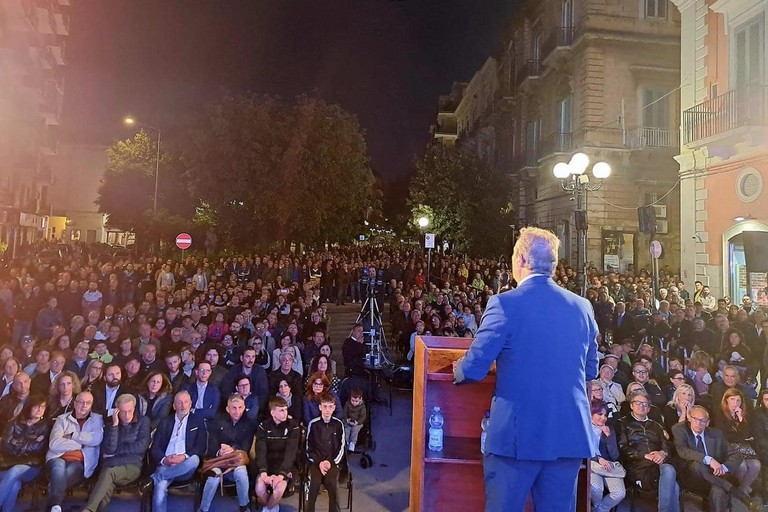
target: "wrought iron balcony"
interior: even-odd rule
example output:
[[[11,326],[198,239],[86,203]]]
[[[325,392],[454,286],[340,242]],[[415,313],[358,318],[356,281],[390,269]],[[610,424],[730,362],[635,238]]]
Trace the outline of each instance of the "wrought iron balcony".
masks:
[[[539,156],[542,157],[548,156],[555,153],[567,153],[571,151],[572,147],[572,133],[568,132],[564,132],[562,133],[554,133],[549,135],[543,139]]]
[[[768,86],[755,84],[743,86],[692,107],[683,112],[683,135],[684,143],[688,145],[709,139],[743,127],[763,127],[768,126]]]
[[[517,152],[512,159],[512,166],[515,172],[522,169],[533,168],[538,167],[539,152],[539,147],[534,146],[524,148],[522,151]]]
[[[678,131],[665,128],[645,127],[638,127],[634,129],[627,131],[626,138],[626,146],[632,149],[674,148],[679,148]]]

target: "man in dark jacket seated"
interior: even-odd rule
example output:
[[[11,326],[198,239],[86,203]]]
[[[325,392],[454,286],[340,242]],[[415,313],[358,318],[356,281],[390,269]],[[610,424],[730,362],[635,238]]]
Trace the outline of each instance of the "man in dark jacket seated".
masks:
[[[661,425],[648,417],[648,413],[651,403],[646,393],[634,393],[630,401],[631,414],[619,420],[618,436],[621,459],[627,473],[626,481],[644,490],[658,490],[658,512],[679,512],[679,487],[676,481],[676,470],[670,463],[670,448]]]
[[[258,477],[255,490],[264,512],[275,512],[279,510],[279,503],[282,498],[289,483],[296,471],[294,467],[298,452],[300,440],[300,430],[296,420],[288,418],[288,404],[282,397],[275,397],[269,400],[270,417],[261,422],[257,431],[256,456],[256,461],[258,469]]]
[[[730,509],[730,496],[736,497],[752,510],[759,510],[759,503],[755,501],[745,492],[730,481],[729,477],[733,475],[732,471],[739,467],[740,461],[735,457],[728,458],[728,443],[722,432],[715,428],[708,428],[710,414],[703,406],[693,406],[688,413],[687,422],[679,422],[671,428],[677,454],[684,463],[680,478],[684,486],[700,494],[708,494],[711,512],[724,512]]]
[[[227,399],[226,413],[218,415],[209,425],[208,457],[215,457],[225,456],[237,450],[249,452],[253,443],[256,425],[245,415],[245,401],[241,395],[233,394]],[[247,469],[245,465],[239,465],[222,477],[227,481],[234,481],[236,485],[239,506],[241,512],[249,510],[249,478]],[[205,480],[205,485],[199,511],[204,512],[208,511],[218,488],[222,475],[222,469],[215,468],[204,474]]]
[[[190,479],[195,473],[206,450],[207,442],[207,434],[205,422],[201,416],[191,414],[192,402],[188,391],[179,391],[174,398],[174,415],[163,418],[160,422],[154,436],[150,452],[151,464],[157,468],[150,478],[154,484],[153,504],[152,508],[153,512],[166,512],[168,487],[173,481]]]
[[[144,456],[150,444],[150,423],[149,418],[145,416],[139,417],[136,413],[136,397],[131,394],[122,394],[115,400],[116,412],[104,427],[104,434],[101,446],[101,467],[98,480],[90,494],[83,512],[95,512],[105,507],[109,502],[116,485],[125,485],[137,480],[140,475]]]

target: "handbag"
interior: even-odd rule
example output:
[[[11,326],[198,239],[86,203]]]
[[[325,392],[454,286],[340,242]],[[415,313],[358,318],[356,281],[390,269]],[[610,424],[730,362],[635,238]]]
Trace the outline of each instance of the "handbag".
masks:
[[[200,467],[199,472],[203,474],[214,469],[219,469],[224,473],[233,470],[237,467],[247,465],[249,462],[249,455],[243,450],[235,450],[228,454],[221,456],[205,459]]]
[[[610,462],[611,466],[611,470],[607,470],[601,465],[597,461],[591,460],[591,472],[597,475],[605,477],[614,478],[624,478],[626,475],[626,471],[620,462]]]
[[[758,457],[753,447],[747,443],[737,443],[729,443],[729,455],[735,455],[740,456],[746,459],[757,459]]]

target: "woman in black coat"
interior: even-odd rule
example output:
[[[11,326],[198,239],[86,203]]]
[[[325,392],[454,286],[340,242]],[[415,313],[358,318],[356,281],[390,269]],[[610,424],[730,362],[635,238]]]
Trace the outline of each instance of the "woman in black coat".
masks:
[[[33,395],[26,400],[19,414],[9,425],[3,435],[0,447],[0,458],[4,471],[0,480],[0,509],[4,512],[10,512],[15,510],[16,500],[22,485],[30,482],[40,474],[48,446],[48,440],[51,424],[45,420],[46,404],[47,398],[42,395]]]

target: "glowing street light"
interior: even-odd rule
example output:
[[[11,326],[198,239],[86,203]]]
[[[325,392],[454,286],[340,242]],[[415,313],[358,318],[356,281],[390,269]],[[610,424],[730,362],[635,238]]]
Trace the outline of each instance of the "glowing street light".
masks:
[[[139,122],[132,117],[125,117],[123,121],[125,125],[130,126],[137,125],[146,128],[154,130],[157,132],[157,142],[156,165],[155,179],[153,201],[153,214],[157,214],[157,203],[158,193],[159,175],[160,157],[161,137],[161,133],[160,129],[154,126]]]
[[[553,174],[556,179],[560,180],[563,190],[570,192],[577,198],[577,204],[575,212],[578,248],[578,262],[577,266],[581,272],[581,293],[585,296],[587,279],[586,268],[586,237],[587,225],[586,192],[600,190],[603,180],[608,178],[612,171],[611,166],[605,162],[596,162],[592,167],[592,174],[597,181],[596,183],[590,183],[589,178],[586,171],[590,163],[589,157],[584,153],[579,152],[574,154],[568,163],[564,162],[557,162],[553,168]]]
[[[425,216],[421,216],[418,220],[418,224],[421,229],[426,228],[430,223],[430,222],[429,218]]]

